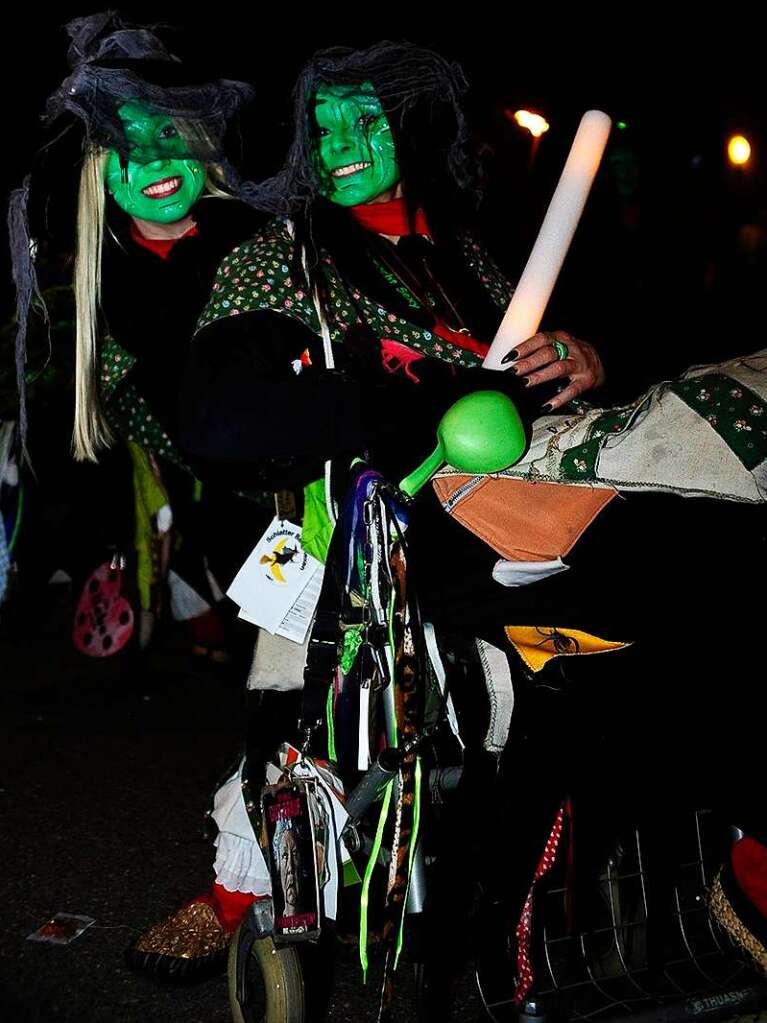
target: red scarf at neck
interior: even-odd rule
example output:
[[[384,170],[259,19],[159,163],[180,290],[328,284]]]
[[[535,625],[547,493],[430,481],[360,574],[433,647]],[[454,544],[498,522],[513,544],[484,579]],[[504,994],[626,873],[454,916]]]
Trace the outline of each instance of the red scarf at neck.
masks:
[[[148,238],[141,234],[136,224],[132,221],[130,227],[131,238],[139,245],[165,260],[167,260],[171,251],[177,242],[183,239],[197,235],[199,230],[194,222],[185,233],[177,238],[163,239],[158,239]]]
[[[407,236],[414,233],[429,236],[430,234],[424,213],[421,209],[417,210],[415,218],[415,233],[411,228],[406,204],[403,196],[383,203],[364,204],[350,207],[350,211],[359,224],[366,229],[381,234],[393,236]],[[471,351],[481,356],[486,355],[489,346],[466,334],[455,331],[437,317],[433,330],[435,334],[457,346]]]
[[[414,233],[427,236],[430,234],[424,213],[421,209],[417,210],[415,217],[415,233],[411,227],[408,211],[404,197],[398,197],[386,202],[363,204],[350,207],[351,214],[363,228],[380,234],[392,236],[406,236]]]

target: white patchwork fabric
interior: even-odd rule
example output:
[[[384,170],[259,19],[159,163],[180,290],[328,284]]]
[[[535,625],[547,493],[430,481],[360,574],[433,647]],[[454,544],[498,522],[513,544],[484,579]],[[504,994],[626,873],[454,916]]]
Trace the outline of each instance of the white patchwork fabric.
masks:
[[[247,681],[247,689],[252,690],[267,690],[286,691],[303,689],[303,675],[310,634],[303,645],[279,636],[260,630],[251,669]]]
[[[714,496],[756,503],[767,497],[767,490],[761,493],[755,476],[747,470],[734,452],[697,412],[671,391],[659,392],[650,397],[647,408],[634,420],[631,428],[607,440],[598,457],[596,468],[598,480],[612,483],[620,489],[660,489],[695,496]]]
[[[523,457],[513,466],[498,474],[501,478],[505,476],[520,479],[562,482],[560,464],[563,453],[587,441],[593,424],[606,412],[601,408],[595,408],[584,412],[571,415],[553,414],[537,418],[532,426],[530,445]],[[593,486],[593,481],[567,481],[575,485]]]
[[[504,652],[484,640],[476,639],[476,646],[481,662],[490,701],[490,720],[488,730],[483,744],[485,749],[496,755],[500,755],[505,747],[508,739],[514,704],[514,691],[508,659]]]
[[[702,365],[691,368],[684,374],[684,378],[696,378],[714,370],[722,372],[763,398],[767,397],[767,349],[762,349],[748,355],[740,356],[713,366],[709,365]]]
[[[500,584],[506,587],[516,587],[525,586],[568,570],[570,566],[566,564],[559,557],[553,560],[538,562],[521,562],[499,559],[493,567],[492,578]]]

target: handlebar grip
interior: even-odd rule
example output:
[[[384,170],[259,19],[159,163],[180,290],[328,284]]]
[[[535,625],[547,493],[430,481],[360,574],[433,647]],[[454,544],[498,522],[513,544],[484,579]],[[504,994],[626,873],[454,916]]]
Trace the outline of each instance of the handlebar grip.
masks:
[[[394,778],[398,765],[396,750],[385,750],[380,753],[376,761],[371,766],[351,793],[345,804],[345,808],[351,823],[359,822],[366,812],[381,795],[390,781]]]

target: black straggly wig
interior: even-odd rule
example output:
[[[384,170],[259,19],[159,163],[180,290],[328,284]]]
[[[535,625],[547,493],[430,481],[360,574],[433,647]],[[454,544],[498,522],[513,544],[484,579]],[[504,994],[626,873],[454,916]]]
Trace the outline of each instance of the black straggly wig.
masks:
[[[405,42],[384,41],[362,50],[335,48],[316,53],[304,67],[294,88],[294,136],[283,168],[276,176],[258,184],[246,184],[238,193],[258,208],[293,219],[296,243],[291,271],[296,279],[303,280],[322,297],[326,297],[326,283],[318,250],[330,252],[342,277],[364,289],[360,274],[367,263],[365,254],[370,243],[369,235],[346,211],[322,196],[323,181],[316,154],[317,131],[314,116],[314,97],[322,86],[370,83],[385,112],[393,134],[407,209],[412,223],[419,208],[425,211],[432,235],[446,253],[455,252],[462,221],[470,219],[482,196],[479,163],[473,158],[470,134],[463,104],[469,85],[461,67],[431,50]]]
[[[347,85],[370,82],[388,118],[394,137],[408,201],[422,197],[412,194],[427,190],[430,178],[442,177],[459,192],[478,191],[478,183],[469,153],[469,133],[462,104],[468,85],[462,68],[430,50],[406,42],[396,43],[384,41],[365,49],[333,48],[316,53],[301,72],[294,90],[294,137],[283,168],[276,176],[255,187],[253,197],[259,206],[293,216],[307,213],[320,194],[321,182],[315,155],[316,131],[313,118],[313,100],[319,87],[329,85]]]

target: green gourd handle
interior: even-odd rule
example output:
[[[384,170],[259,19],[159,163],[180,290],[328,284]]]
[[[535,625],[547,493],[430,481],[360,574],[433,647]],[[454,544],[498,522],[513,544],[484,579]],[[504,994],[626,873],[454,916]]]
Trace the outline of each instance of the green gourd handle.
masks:
[[[400,489],[413,498],[445,463],[444,455],[441,443],[438,443],[432,454],[404,479],[400,482]]]

